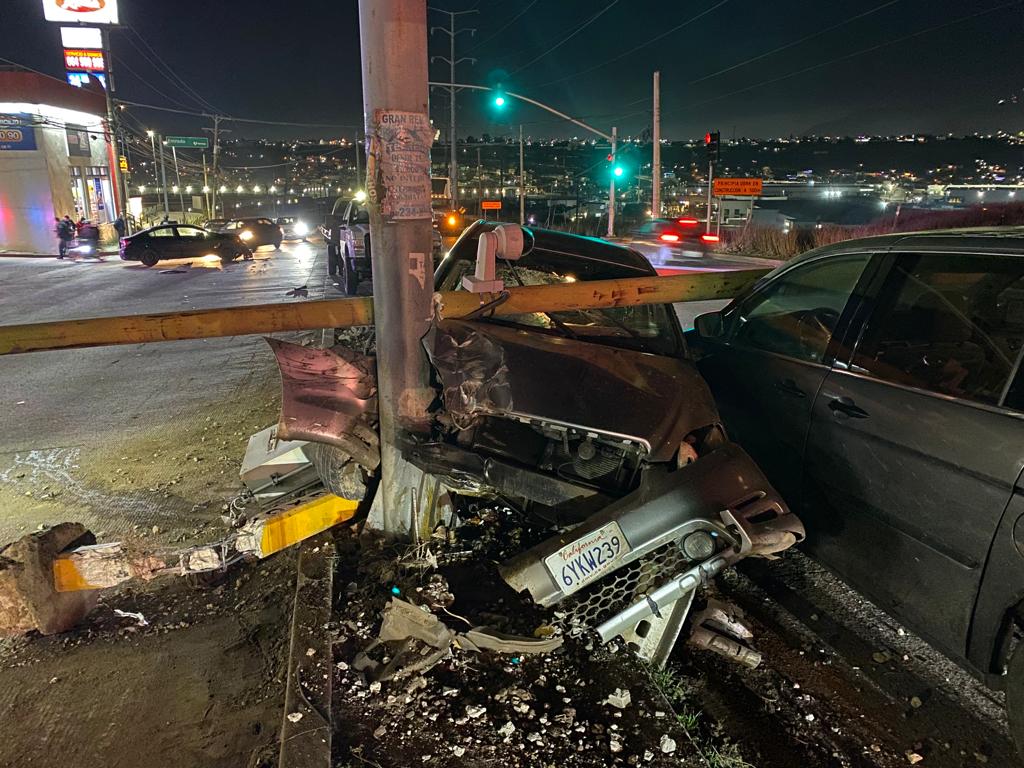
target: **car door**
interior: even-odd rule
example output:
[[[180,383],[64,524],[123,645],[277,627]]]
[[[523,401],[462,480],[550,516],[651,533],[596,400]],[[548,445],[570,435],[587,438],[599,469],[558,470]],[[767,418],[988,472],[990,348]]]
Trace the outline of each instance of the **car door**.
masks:
[[[1019,415],[1005,407],[1005,397],[1024,344],[1024,257],[947,253],[899,253],[887,257],[886,276],[853,349],[830,371],[814,401],[806,451],[802,514],[808,532],[807,546],[817,557],[946,651],[962,658],[981,577],[995,531],[1024,462],[1024,431]]]
[[[160,226],[150,230],[149,235],[148,246],[157,253],[160,259],[172,259],[179,258],[180,254],[180,246],[176,231],[174,226]]]
[[[868,252],[823,256],[793,265],[726,310],[719,337],[700,340],[703,355],[698,364],[715,397],[722,419],[731,438],[741,444],[753,457],[789,505],[798,509],[802,457],[812,403],[833,358],[832,333],[867,280],[873,256]]]
[[[206,231],[200,228],[191,226],[177,226],[177,230],[179,254],[181,258],[199,258],[211,252],[210,242]]]

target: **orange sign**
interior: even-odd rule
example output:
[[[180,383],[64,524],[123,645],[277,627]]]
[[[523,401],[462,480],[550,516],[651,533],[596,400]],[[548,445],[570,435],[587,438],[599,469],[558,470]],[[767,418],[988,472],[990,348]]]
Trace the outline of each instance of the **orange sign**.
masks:
[[[762,179],[756,178],[719,178],[713,180],[713,195],[717,197],[740,196],[758,196],[762,195],[763,183]]]
[[[502,207],[502,202],[499,200],[483,200],[481,203],[482,210],[500,210]]]
[[[65,65],[66,69],[78,71],[101,72],[105,72],[105,64],[103,51],[99,50],[79,49],[74,49],[64,48]]]

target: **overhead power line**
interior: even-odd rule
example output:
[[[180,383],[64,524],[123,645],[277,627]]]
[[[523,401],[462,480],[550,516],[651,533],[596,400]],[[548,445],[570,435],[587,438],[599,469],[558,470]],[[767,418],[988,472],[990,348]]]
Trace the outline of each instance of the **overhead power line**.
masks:
[[[265,120],[250,118],[234,117],[221,117],[225,120],[233,122],[293,127],[300,127],[333,129],[342,128],[359,129],[362,127],[356,124],[324,123],[311,123]],[[193,110],[173,108],[138,102],[119,99],[118,103],[145,109],[149,109],[172,113],[183,114],[211,119],[217,115],[213,113],[203,112]]]
[[[127,27],[133,36],[138,39],[159,65],[163,67],[163,75],[173,84],[188,95],[202,107],[223,114],[223,111],[208,101],[183,79],[166,63],[146,40],[132,27]],[[130,36],[128,41],[145,56],[147,55],[140,50]]]
[[[507,22],[489,35],[481,40],[477,42],[477,44],[466,51],[468,54],[479,49],[485,44],[496,37],[526,13],[539,1],[537,0],[532,0],[528,4]]]
[[[534,89],[573,79],[619,61],[656,42],[676,32],[686,26],[704,17],[729,2],[729,0],[720,0],[716,4],[668,30],[634,47],[603,62],[573,73],[542,83],[532,86]]]
[[[553,52],[572,39],[617,4],[618,0],[614,0],[579,26],[556,44],[550,47],[526,64],[519,67],[510,74],[513,75],[531,66],[538,61]]]

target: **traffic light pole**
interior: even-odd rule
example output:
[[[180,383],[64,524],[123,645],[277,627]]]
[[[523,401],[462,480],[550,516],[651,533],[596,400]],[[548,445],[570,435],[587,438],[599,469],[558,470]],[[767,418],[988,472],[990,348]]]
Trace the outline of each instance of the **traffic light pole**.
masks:
[[[434,398],[426,356],[420,342],[431,325],[433,284],[430,266],[432,239],[429,154],[433,133],[429,120],[426,4],[421,0],[359,0],[364,119],[369,150],[367,156],[367,203],[370,214],[370,235],[377,359],[382,471],[381,484],[369,516],[369,524],[392,537],[417,539],[427,526],[430,511],[420,504],[426,484],[424,474],[403,458],[397,443],[401,432],[429,433],[430,418],[426,410]]]
[[[611,175],[609,190],[607,238],[614,237],[615,211],[615,175],[613,171]],[[616,162],[617,140],[617,128],[613,126],[610,138],[611,142],[611,154],[613,162]]]
[[[709,160],[708,182],[707,199],[706,228],[706,234],[710,234],[711,230],[712,200],[713,177],[714,165],[713,160]]]
[[[519,130],[519,221],[520,225],[525,225],[525,179],[524,156],[523,127],[520,123]]]

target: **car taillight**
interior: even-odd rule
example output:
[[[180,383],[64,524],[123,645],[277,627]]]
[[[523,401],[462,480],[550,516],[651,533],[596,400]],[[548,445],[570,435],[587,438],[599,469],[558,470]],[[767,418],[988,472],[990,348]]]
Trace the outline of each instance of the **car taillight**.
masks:
[[[720,236],[706,233],[701,235],[701,240],[705,242],[712,243],[712,242],[716,243],[720,241]]]
[[[119,239],[119,244],[120,248],[124,248],[127,244],[127,242],[128,242],[126,238],[123,237]]]
[[[677,234],[669,233],[665,233],[660,236],[660,240],[667,242],[677,242],[680,240],[680,236]]]
[[[676,223],[682,226],[697,226],[699,222],[697,219],[691,218],[680,218],[676,220]]]

